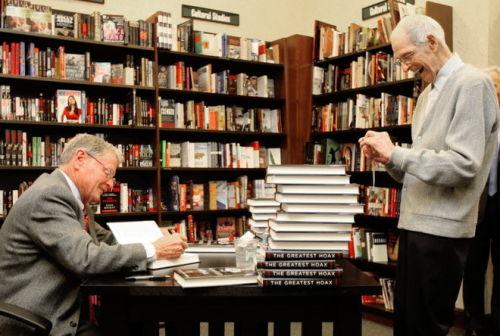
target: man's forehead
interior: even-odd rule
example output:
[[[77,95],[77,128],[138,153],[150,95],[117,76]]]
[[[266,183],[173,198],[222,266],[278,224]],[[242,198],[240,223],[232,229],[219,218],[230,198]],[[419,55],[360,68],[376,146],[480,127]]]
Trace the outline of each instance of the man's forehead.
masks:
[[[400,34],[396,36],[391,38],[392,47],[394,55],[396,56],[402,54],[403,54],[411,49],[414,45],[406,34]]]

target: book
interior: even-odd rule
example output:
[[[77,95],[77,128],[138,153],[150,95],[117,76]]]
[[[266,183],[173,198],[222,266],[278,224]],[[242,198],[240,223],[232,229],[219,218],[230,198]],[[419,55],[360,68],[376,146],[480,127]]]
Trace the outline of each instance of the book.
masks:
[[[163,234],[158,226],[154,221],[149,220],[147,221],[111,222],[107,223],[115,238],[119,244],[145,243],[149,242],[151,243],[163,237]],[[179,258],[171,259],[156,260],[148,263],[147,268],[150,269],[155,269],[178,266],[199,263],[199,258],[197,254],[189,253],[184,253]]]
[[[277,192],[283,194],[340,194],[352,194],[359,195],[359,186],[355,184],[346,184],[344,185],[277,185]]]
[[[281,207],[283,211],[291,213],[364,213],[364,206],[361,204],[294,204],[282,203]]]
[[[301,222],[312,223],[354,223],[354,214],[344,214],[322,213],[294,213],[278,212],[275,217],[279,221]]]
[[[30,25],[28,24],[28,20],[31,12],[30,8],[30,4],[28,1],[10,0],[5,0],[4,4],[4,8],[0,8],[5,11],[1,14],[5,15],[4,23],[4,27],[15,30],[26,32],[30,32]]]
[[[86,62],[85,58],[85,54],[80,54],[64,53],[65,79],[78,80],[86,80],[85,66]]]
[[[257,251],[257,259],[264,261],[287,261],[285,260],[296,262],[302,260],[309,260],[313,261],[326,260],[336,260],[343,259],[343,251],[318,251],[296,250],[272,250],[260,248]],[[261,265],[267,265],[266,263]]]
[[[52,33],[52,10],[50,6],[41,5],[37,4],[31,4],[30,9],[30,13],[28,22],[30,26],[30,32],[51,35]]]
[[[266,183],[283,184],[303,184],[307,185],[322,184],[332,185],[339,184],[349,184],[350,180],[349,176],[343,175],[333,175],[329,176],[321,175],[271,175],[267,174],[265,179]]]
[[[258,270],[258,274],[263,278],[337,278],[342,277],[343,269],[339,268],[333,269],[264,269]]]
[[[93,62],[93,82],[104,83],[110,83],[111,79],[111,63],[109,62]]]
[[[181,287],[186,288],[206,287],[225,286],[248,284],[257,284],[257,275],[255,271],[244,270],[234,267],[213,267],[211,268],[181,269],[174,271],[173,277]]]
[[[276,193],[275,197],[276,201],[283,203],[304,203],[302,204],[311,203],[332,203],[353,204],[358,202],[358,195],[352,194],[353,195],[321,194],[288,194]]]
[[[102,36],[102,40],[105,42],[114,42],[123,43],[125,39],[125,22],[124,16],[120,15],[107,15],[105,14],[101,16]]]
[[[331,279],[323,278],[270,278],[270,279],[259,277],[258,282],[259,286],[264,287],[333,287],[338,285],[338,279],[330,278]]]
[[[322,241],[314,242],[292,241],[279,241],[269,240],[269,247],[272,249],[307,250],[348,250],[349,243],[346,241],[342,241],[326,242]]]
[[[345,232],[350,231],[352,227],[350,223],[345,223],[341,224],[337,223],[312,223],[296,222],[278,221],[275,219],[269,219],[269,227],[276,232],[326,232]]]
[[[317,241],[321,242],[334,241],[351,241],[351,235],[350,231],[344,232],[277,232],[272,229],[268,232],[270,232],[270,237],[275,241],[287,241],[310,242]],[[307,227],[307,224],[303,225]]]
[[[262,199],[254,198],[252,199],[248,199],[247,201],[247,205],[256,207],[263,206],[279,206],[280,204],[280,203],[274,200],[270,199],[266,199],[260,198]]]
[[[78,123],[82,123],[82,91],[74,90],[57,90],[56,93],[57,113],[56,117],[58,122]]]
[[[341,165],[311,165],[307,164],[303,165],[296,164],[298,165],[269,165],[267,169],[267,174],[272,175],[345,175],[346,171],[345,166]]]
[[[52,35],[68,37],[75,37],[75,13],[73,12],[66,11],[54,9],[52,11]]]

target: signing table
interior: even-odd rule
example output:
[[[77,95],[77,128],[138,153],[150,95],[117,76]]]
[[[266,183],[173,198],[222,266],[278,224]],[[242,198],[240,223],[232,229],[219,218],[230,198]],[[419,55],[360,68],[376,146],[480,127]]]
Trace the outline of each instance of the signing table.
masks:
[[[290,322],[302,322],[302,334],[310,336],[321,335],[322,322],[334,322],[334,336],[361,336],[361,295],[380,293],[380,286],[375,280],[362,273],[346,259],[339,262],[344,271],[339,287],[329,288],[263,288],[253,285],[183,289],[172,280],[160,281],[126,281],[123,274],[89,279],[83,283],[82,290],[84,295],[97,294],[101,296],[101,324],[105,335],[158,335],[158,322],[165,322],[168,336],[179,335],[186,336],[199,335],[199,322],[209,322],[209,335],[224,335],[224,322],[234,322],[235,335],[267,335],[267,322],[274,322],[274,335],[290,335]],[[235,265],[234,254],[200,254],[200,267],[231,266]],[[153,272],[154,276],[172,273],[171,268]]]

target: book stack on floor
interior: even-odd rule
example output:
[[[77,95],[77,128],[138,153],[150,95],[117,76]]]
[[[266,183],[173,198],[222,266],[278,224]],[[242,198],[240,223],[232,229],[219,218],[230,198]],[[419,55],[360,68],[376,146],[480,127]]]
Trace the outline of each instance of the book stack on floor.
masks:
[[[267,170],[266,182],[277,184],[276,200],[281,203],[281,210],[276,214],[276,218],[269,220],[270,233],[269,242],[269,249],[286,250],[308,250],[331,251],[342,251],[347,255],[351,238],[352,225],[355,213],[363,213],[363,205],[358,203],[359,186],[350,183],[350,178],[345,174],[345,165],[282,165],[280,166],[269,166]]]
[[[255,235],[260,236],[268,233],[268,229],[269,225],[268,221],[271,219],[275,219],[277,211],[280,209],[280,203],[272,199],[260,198],[254,198],[247,201],[251,215],[251,218],[249,218],[249,224],[250,228]]]
[[[260,286],[265,287],[329,287],[338,285],[339,280],[342,276],[343,269],[338,265],[337,260],[343,258],[343,252],[327,251],[282,250],[271,250],[259,249],[257,253],[257,271],[258,275],[257,279]]]

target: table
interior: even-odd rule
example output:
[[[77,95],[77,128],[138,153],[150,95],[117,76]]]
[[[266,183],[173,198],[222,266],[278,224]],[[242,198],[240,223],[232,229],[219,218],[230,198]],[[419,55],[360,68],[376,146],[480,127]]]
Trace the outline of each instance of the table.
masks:
[[[334,322],[334,336],[361,336],[361,294],[380,294],[380,286],[375,280],[361,272],[347,260],[341,260],[340,264],[344,269],[343,277],[339,286],[334,288],[263,288],[253,285],[183,289],[172,280],[160,281],[142,281],[130,282],[124,280],[124,275],[113,275],[86,280],[82,286],[83,295],[92,295],[96,294],[101,296],[102,326],[105,335],[158,335],[158,321],[166,322],[167,336],[180,335],[184,336],[199,335],[199,322],[209,322],[209,336],[224,335],[224,322],[234,322],[235,335],[267,335],[267,322],[274,322],[274,335],[290,335],[290,322],[302,322],[302,334],[308,336],[321,335],[322,322]],[[233,266],[235,262],[233,254],[200,254],[200,267],[221,266]],[[163,275],[173,272],[172,268],[153,271],[153,275]]]

